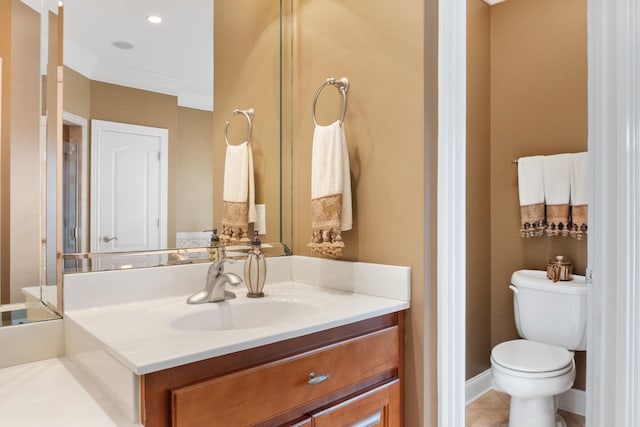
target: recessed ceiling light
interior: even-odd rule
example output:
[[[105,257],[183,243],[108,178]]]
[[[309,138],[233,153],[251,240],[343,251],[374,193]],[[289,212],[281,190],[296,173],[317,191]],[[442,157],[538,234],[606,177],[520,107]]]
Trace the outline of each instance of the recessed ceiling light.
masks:
[[[119,49],[127,50],[135,48],[134,47],[134,45],[128,42],[122,41],[115,41],[111,44],[115,47]]]
[[[63,7],[63,1],[59,0],[61,1],[58,1],[58,7]]]
[[[157,24],[162,22],[162,18],[158,16],[157,16],[152,15],[147,17],[147,20],[151,23]]]

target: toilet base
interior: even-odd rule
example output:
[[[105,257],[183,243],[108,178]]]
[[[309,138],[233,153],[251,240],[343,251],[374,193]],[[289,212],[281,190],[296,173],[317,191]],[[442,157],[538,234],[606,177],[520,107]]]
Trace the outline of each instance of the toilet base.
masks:
[[[566,427],[566,423],[562,417],[557,414],[557,410],[556,399],[552,396],[529,398],[520,398],[511,396],[510,403],[509,427]]]

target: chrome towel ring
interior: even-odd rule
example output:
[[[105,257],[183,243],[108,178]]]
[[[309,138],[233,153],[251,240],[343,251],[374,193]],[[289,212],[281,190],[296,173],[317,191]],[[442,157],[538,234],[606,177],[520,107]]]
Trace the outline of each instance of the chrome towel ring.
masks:
[[[254,108],[250,108],[246,110],[235,109],[232,111],[234,115],[241,114],[247,119],[248,125],[248,131],[247,136],[245,140],[248,143],[250,143],[252,132],[252,122],[254,115]],[[227,146],[230,145],[228,138],[228,134],[227,134],[230,123],[227,121],[225,123],[224,136]]]
[[[316,117],[316,106],[318,98],[322,90],[326,86],[331,85],[336,87],[340,92],[343,98],[343,107],[340,119],[340,125],[342,125],[346,114],[347,106],[347,99],[346,94],[349,89],[349,80],[346,76],[339,79],[331,78],[326,79],[318,89],[315,95],[313,102],[312,115],[314,124],[318,127],[318,123]]]

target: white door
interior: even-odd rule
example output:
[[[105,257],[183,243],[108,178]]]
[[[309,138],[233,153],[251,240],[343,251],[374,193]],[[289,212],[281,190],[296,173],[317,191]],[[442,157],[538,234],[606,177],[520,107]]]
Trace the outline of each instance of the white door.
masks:
[[[167,230],[167,160],[168,130],[164,129],[97,120],[91,120],[91,176],[90,239],[92,252],[113,252],[160,249],[166,248]]]

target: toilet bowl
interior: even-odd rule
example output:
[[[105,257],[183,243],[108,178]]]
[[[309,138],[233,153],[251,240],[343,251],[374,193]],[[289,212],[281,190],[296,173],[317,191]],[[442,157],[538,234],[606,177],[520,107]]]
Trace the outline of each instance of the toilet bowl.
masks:
[[[560,347],[527,340],[520,339],[501,343],[493,348],[491,356],[491,367],[494,384],[497,388],[511,396],[509,422],[509,427],[566,427],[564,420],[556,414],[557,405],[556,396],[570,389],[575,379],[575,366],[572,352]]]
[[[558,395],[570,389],[575,378],[575,366],[572,350],[586,350],[587,288],[584,276],[574,275],[572,280],[555,283],[548,279],[546,271],[532,270],[520,270],[513,273],[509,287],[513,292],[514,315],[515,325],[521,339],[503,342],[495,346],[491,353],[491,371],[495,387],[511,395],[509,427],[562,427],[567,424],[556,413]]]

